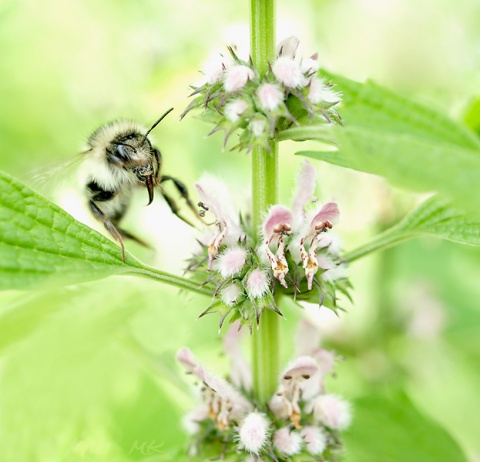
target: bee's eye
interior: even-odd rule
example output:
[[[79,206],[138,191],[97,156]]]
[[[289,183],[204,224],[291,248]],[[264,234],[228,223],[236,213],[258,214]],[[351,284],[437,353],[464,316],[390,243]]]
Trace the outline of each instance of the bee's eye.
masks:
[[[114,155],[119,159],[123,161],[128,161],[131,155],[131,150],[127,146],[122,144],[123,145],[115,145]]]

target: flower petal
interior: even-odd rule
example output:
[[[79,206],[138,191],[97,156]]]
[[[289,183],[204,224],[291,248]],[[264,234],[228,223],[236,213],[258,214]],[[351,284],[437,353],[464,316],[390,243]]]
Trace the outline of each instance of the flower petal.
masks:
[[[316,171],[312,164],[305,160],[304,161],[297,179],[297,184],[294,199],[292,205],[292,213],[294,220],[295,227],[297,227],[304,217],[305,207],[309,200],[313,197],[316,185]]]
[[[292,362],[289,365],[285,370],[282,375],[282,381],[289,383],[293,381],[300,381],[307,380],[313,375],[317,372],[318,368],[316,362],[312,357],[308,356],[300,356]]]
[[[269,239],[275,231],[275,228],[279,225],[287,225],[291,226],[292,220],[292,215],[290,211],[286,208],[282,206],[278,205],[273,205],[270,209],[266,218],[263,223],[262,228],[262,233],[265,240]]]
[[[322,223],[325,223],[327,220],[333,224],[337,222],[339,217],[339,210],[337,204],[334,202],[326,203],[314,217],[311,222],[310,227],[314,228]]]
[[[295,36],[290,36],[280,42],[277,46],[277,57],[284,56],[291,58],[294,58],[296,52],[299,45],[299,39]]]

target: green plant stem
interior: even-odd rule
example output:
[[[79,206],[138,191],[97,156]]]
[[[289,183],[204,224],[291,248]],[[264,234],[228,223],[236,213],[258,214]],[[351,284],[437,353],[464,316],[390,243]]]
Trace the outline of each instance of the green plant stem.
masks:
[[[212,290],[206,287],[201,286],[198,282],[183,278],[179,276],[173,275],[145,265],[140,268],[132,268],[127,271],[126,274],[132,274],[149,278],[177,288],[182,289],[211,297]]]
[[[279,370],[280,346],[279,324],[280,316],[266,309],[262,315],[259,328],[253,333],[252,358],[254,393],[259,402],[264,403],[268,401],[277,387]],[[263,215],[271,205],[277,203],[278,189],[278,161],[277,144],[272,142],[269,151],[261,147],[255,147],[252,152],[252,218],[254,229],[259,230]],[[275,56],[275,0],[251,0],[251,55],[257,70],[262,75],[268,70],[268,66]]]
[[[352,262],[369,254],[377,251],[384,250],[395,245],[412,238],[417,237],[417,233],[407,233],[397,229],[398,228],[392,228],[380,234],[369,242],[343,255],[341,258],[347,262]]]

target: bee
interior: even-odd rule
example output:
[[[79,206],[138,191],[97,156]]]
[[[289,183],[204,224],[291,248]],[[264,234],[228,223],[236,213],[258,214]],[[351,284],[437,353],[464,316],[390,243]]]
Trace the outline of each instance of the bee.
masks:
[[[125,261],[125,250],[123,238],[133,239],[143,245],[148,246],[145,242],[123,229],[119,225],[129,206],[133,190],[144,186],[148,193],[148,206],[153,202],[155,189],[158,188],[173,213],[188,224],[193,226],[191,222],[180,215],[179,208],[174,199],[163,190],[162,184],[167,181],[171,181],[194,214],[198,217],[198,213],[190,199],[186,186],[180,181],[174,177],[161,174],[162,166],[162,156],[159,150],[153,146],[148,137],[151,131],[174,109],[172,108],[167,111],[147,130],[132,121],[115,121],[102,126],[93,133],[88,140],[86,150],[82,153],[84,174],[82,178],[90,211],[96,219],[103,223],[106,229],[121,247],[123,260]]]

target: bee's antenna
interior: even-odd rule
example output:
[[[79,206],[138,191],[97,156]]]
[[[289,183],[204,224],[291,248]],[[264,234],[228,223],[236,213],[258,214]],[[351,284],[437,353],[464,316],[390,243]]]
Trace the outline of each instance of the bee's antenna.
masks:
[[[147,137],[152,130],[175,108],[172,107],[163,114],[151,127],[146,133],[143,138],[142,143],[143,144],[147,138]]]

